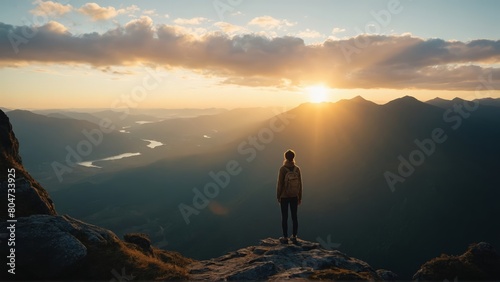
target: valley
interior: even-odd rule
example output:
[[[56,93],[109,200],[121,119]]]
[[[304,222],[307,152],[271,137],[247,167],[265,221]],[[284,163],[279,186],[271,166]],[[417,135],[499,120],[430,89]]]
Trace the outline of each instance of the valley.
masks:
[[[132,138],[118,146],[130,152],[137,150],[141,155],[110,161],[97,161],[92,163],[102,169],[82,167],[74,168],[83,172],[72,181],[64,181],[51,194],[60,212],[112,230],[120,235],[132,232],[148,233],[156,246],[175,250],[193,258],[204,259],[218,256],[236,248],[244,247],[261,238],[279,236],[279,209],[274,198],[276,176],[285,149],[292,148],[298,153],[297,160],[304,173],[304,204],[299,208],[300,238],[324,242],[327,238],[341,250],[367,261],[376,267],[390,269],[403,275],[410,275],[423,261],[444,251],[450,253],[457,252],[470,242],[483,241],[500,244],[496,235],[500,230],[490,227],[486,215],[500,212],[495,200],[499,195],[500,182],[495,176],[497,158],[500,154],[500,107],[480,104],[467,118],[450,122],[449,110],[462,101],[454,101],[450,106],[435,106],[406,96],[381,106],[359,97],[334,103],[306,104],[282,113],[259,109],[235,110],[202,117],[174,119],[129,127],[130,134],[117,133],[120,138],[134,136],[141,144],[136,146]],[[166,144],[155,148],[147,148],[145,138]],[[30,142],[20,134],[21,150],[26,146]],[[27,158],[26,166],[37,166]]]

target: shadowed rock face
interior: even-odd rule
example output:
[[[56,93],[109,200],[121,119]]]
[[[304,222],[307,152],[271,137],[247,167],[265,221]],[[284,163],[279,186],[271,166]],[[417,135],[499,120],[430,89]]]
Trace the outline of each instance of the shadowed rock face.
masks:
[[[12,130],[12,126],[6,114],[0,109],[0,146],[1,156],[6,160],[10,159],[9,162],[15,162],[21,164],[22,161],[19,155],[19,143],[14,134]]]
[[[113,233],[105,229],[81,222],[68,216],[32,215],[33,216],[19,218],[16,224],[16,278],[31,279],[50,279],[57,278],[66,273],[81,260],[87,256],[87,247],[84,245],[104,246],[119,240]],[[9,223],[1,223],[0,227],[3,231]],[[5,243],[0,248],[6,247]]]
[[[19,143],[12,129],[9,119],[1,109],[0,112],[0,196],[2,207],[7,207],[8,180],[10,178],[15,179],[15,200],[16,208],[15,217],[22,217],[37,214],[44,214],[55,215],[57,214],[53,203],[46,190],[42,188],[40,184],[32,178],[22,165],[22,161],[19,152]],[[5,209],[0,215],[1,220],[9,219]],[[16,171],[9,177],[7,171],[13,169]],[[37,138],[35,135],[33,138]]]
[[[414,280],[429,281],[442,281],[446,279],[450,281],[463,280],[500,280],[500,256],[490,243],[481,242],[476,244],[472,244],[465,253],[459,256],[450,256],[444,254],[425,263],[421,267],[413,277]]]
[[[296,244],[282,244],[276,239],[267,238],[261,241],[259,245],[247,247],[214,259],[196,262],[190,265],[190,280],[263,280],[309,278],[314,277],[330,279],[342,278],[347,279],[371,279],[382,280],[379,274],[367,263],[357,259],[349,257],[339,251],[323,249],[320,244],[301,240]],[[398,277],[394,274],[385,270],[381,272],[388,277]]]
[[[145,252],[140,246],[123,242],[112,232],[106,229],[77,220],[68,216],[32,215],[33,216],[19,218],[16,224],[16,255],[15,280],[93,280],[108,281],[123,269],[127,274],[140,280],[170,279],[181,280],[186,278],[186,272],[183,266],[192,261],[178,254],[151,247]],[[8,253],[5,234],[0,234],[0,253]],[[12,280],[14,276],[6,276],[4,271],[0,276],[1,280]],[[0,226],[0,230],[5,230],[10,223],[2,222]]]

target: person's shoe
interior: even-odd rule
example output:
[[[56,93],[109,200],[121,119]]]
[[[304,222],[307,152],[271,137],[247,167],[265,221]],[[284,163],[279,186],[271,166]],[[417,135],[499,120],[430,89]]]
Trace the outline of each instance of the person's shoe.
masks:
[[[296,235],[293,235],[291,238],[291,242],[295,244],[298,243],[298,240]]]
[[[286,237],[280,237],[280,239],[279,239],[282,244],[287,244],[288,242],[288,238]]]

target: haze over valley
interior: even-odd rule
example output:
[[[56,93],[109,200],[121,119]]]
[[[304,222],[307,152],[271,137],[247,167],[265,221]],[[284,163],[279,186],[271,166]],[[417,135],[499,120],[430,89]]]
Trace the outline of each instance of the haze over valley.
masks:
[[[375,266],[389,268],[408,275],[424,260],[444,251],[454,253],[471,241],[482,240],[499,243],[484,214],[495,214],[499,211],[495,201],[500,183],[496,177],[496,158],[500,153],[500,102],[497,98],[472,101],[435,99],[425,102],[407,96],[382,105],[376,104],[359,97],[334,103],[307,103],[280,113],[278,109],[262,108],[237,109],[195,117],[176,118],[150,123],[131,125],[127,129],[130,133],[113,132],[102,134],[102,143],[92,147],[92,153],[81,158],[89,162],[77,164],[61,174],[62,182],[57,181],[58,166],[52,166],[51,159],[65,166],[68,146],[77,146],[81,140],[87,140],[82,132],[89,132],[99,127],[94,123],[74,119],[49,117],[24,111],[7,111],[18,134],[25,164],[50,192],[60,212],[112,230],[120,235],[132,232],[148,233],[156,246],[176,250],[191,257],[202,259],[218,256],[236,248],[245,246],[263,237],[278,233],[279,213],[269,214],[277,209],[274,197],[276,172],[281,162],[283,148],[294,148],[299,154],[297,160],[304,172],[304,203],[301,207],[301,237],[339,244],[341,250],[369,261]],[[68,125],[68,129],[58,129],[69,134],[52,136],[45,134],[44,150],[40,150],[40,140],[32,138],[34,132]],[[165,145],[149,148],[146,140],[159,140]],[[450,238],[449,230],[462,235]],[[401,258],[408,253],[414,254],[406,259]],[[433,230],[425,234],[418,230]]]

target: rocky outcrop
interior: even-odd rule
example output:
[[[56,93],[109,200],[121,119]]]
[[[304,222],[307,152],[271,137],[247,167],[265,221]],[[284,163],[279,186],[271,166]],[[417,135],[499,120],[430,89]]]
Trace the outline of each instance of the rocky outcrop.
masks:
[[[389,270],[383,269],[379,269],[376,271],[380,278],[385,281],[395,281],[399,280],[399,276],[393,272]]]
[[[12,129],[12,126],[9,119],[5,113],[0,109],[0,132],[3,132],[0,135],[0,153],[2,157],[12,163],[23,163],[19,154],[19,143]]]
[[[8,189],[13,187],[8,184],[14,184],[15,189],[15,193],[10,193],[15,196],[15,217],[20,217],[29,216],[35,214],[44,214],[55,215],[56,211],[53,203],[46,190],[36,181],[29,174],[22,165],[22,160],[19,154],[19,143],[14,134],[9,119],[1,109],[0,112],[0,196],[2,207],[7,207],[7,199]],[[3,220],[10,218],[6,208],[0,214],[0,219]],[[6,172],[13,169],[13,173],[10,174]]]
[[[117,239],[115,235],[109,231],[76,220],[67,216],[33,215],[29,217],[19,218],[16,224],[16,275],[29,279],[51,279],[59,277],[73,267],[87,256],[88,250],[85,244],[93,244],[96,246],[103,246],[108,244]],[[0,229],[5,230],[9,223],[1,223]],[[6,247],[6,243],[2,242],[1,247]],[[3,236],[0,241],[4,241],[6,236]]]
[[[76,220],[68,216],[33,215],[28,217],[19,218],[16,224],[16,247],[15,251],[16,265],[15,276],[4,278],[19,280],[53,280],[57,279],[72,280],[110,280],[122,276],[124,271],[129,276],[145,280],[160,279],[185,279],[187,275],[184,266],[192,261],[174,253],[152,248],[151,252],[158,254],[153,257],[152,253],[143,252],[142,247],[121,241],[114,233],[106,229]],[[0,237],[0,253],[8,254],[6,239],[8,234],[2,233]],[[9,223],[0,223],[0,230],[6,230]]]
[[[444,254],[425,263],[421,267],[413,277],[414,280],[427,281],[442,281],[446,279],[450,281],[461,280],[500,280],[500,256],[493,247],[489,243],[482,242],[470,245],[465,253],[459,256],[452,256]]]
[[[282,244],[276,239],[268,238],[261,241],[259,245],[247,247],[227,254],[218,258],[195,262],[189,266],[190,280],[208,280],[212,281],[229,280],[271,280],[294,279],[307,279],[312,278],[320,279],[355,280],[382,280],[379,274],[367,263],[348,256],[336,250],[327,250],[322,248],[320,244],[301,240],[296,244]]]

